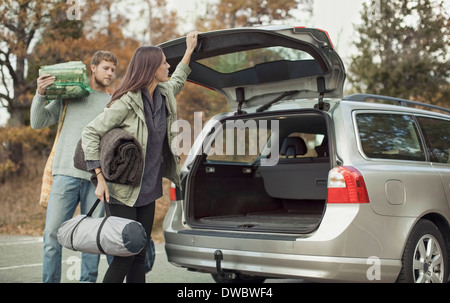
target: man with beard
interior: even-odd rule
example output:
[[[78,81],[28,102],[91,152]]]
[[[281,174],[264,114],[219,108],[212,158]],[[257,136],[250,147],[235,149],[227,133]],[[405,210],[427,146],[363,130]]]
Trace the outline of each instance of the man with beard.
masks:
[[[97,116],[111,100],[111,96],[108,90],[115,76],[115,70],[118,63],[114,54],[106,51],[98,51],[93,56],[90,67],[91,73],[89,84],[93,91],[86,97],[71,100],[67,102],[67,110],[63,111],[65,100],[53,100],[47,104],[45,95],[47,87],[55,82],[55,77],[50,75],[41,75],[37,80],[37,90],[31,106],[30,121],[32,128],[39,129],[58,123],[65,112],[61,131],[56,146],[52,168],[53,182],[48,202],[44,234],[43,276],[43,283],[57,283],[61,281],[62,248],[57,239],[57,232],[62,223],[72,217],[79,203],[81,214],[86,214],[90,209],[96,200],[95,188],[90,181],[91,173],[74,168],[73,158],[77,144],[80,139],[83,128]],[[99,255],[82,253],[82,260],[80,281],[89,282],[96,282],[98,271]],[[105,213],[101,202],[92,217],[101,217]]]

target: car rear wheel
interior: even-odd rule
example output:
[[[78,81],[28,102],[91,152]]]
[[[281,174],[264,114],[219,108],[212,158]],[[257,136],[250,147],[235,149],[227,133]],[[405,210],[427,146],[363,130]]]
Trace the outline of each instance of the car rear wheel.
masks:
[[[407,241],[402,261],[402,269],[396,282],[417,283],[445,283],[448,278],[448,256],[445,242],[438,228],[430,220],[420,220],[413,229]]]

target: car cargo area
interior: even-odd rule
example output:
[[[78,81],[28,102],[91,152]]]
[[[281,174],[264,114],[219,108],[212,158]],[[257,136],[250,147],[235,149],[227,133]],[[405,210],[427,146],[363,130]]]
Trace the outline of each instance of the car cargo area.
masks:
[[[247,152],[243,155],[199,155],[188,183],[187,202],[188,223],[195,228],[210,228],[232,230],[301,233],[308,233],[314,231],[320,223],[326,205],[327,189],[327,179],[330,168],[326,121],[324,115],[309,111],[307,113],[288,116],[264,117],[264,119],[277,120],[279,127],[276,133],[272,132],[270,140],[278,140],[274,147],[278,148],[278,157],[276,165],[261,165],[261,154],[252,156]],[[245,127],[247,140],[234,140],[249,147],[251,138],[251,131]],[[218,132],[218,136],[226,136],[222,133]]]

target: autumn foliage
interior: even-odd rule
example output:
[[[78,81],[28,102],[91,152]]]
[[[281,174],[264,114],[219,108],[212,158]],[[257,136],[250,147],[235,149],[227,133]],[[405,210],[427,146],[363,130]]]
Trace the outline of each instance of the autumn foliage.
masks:
[[[10,203],[12,209],[21,209],[15,191],[1,185],[5,182],[10,182],[12,188],[28,177],[40,178],[45,161],[51,149],[55,135],[56,126],[40,130],[32,130],[29,125],[29,110],[36,88],[36,80],[40,66],[70,61],[83,61],[88,67],[95,50],[110,50],[118,57],[117,78],[111,88],[111,94],[123,75],[134,52],[140,45],[155,45],[184,35],[192,28],[204,31],[255,25],[282,24],[291,19],[293,10],[301,8],[302,3],[314,3],[306,0],[228,0],[204,1],[206,9],[204,14],[196,17],[194,24],[186,26],[175,11],[168,9],[166,0],[0,0],[0,107],[7,108],[10,117],[6,126],[0,126],[0,196],[9,198],[0,199],[1,213],[9,214],[5,203]],[[354,42],[360,51],[354,58],[349,70],[349,80],[358,91],[392,94],[407,98],[412,97],[448,107],[450,93],[448,57],[450,18],[440,10],[441,0],[432,5],[433,1],[425,0],[418,1],[394,0],[383,6],[379,12],[384,17],[378,20],[370,19],[370,7],[365,6],[361,17],[365,24],[356,30],[359,38]],[[222,95],[188,82],[178,97],[178,118],[193,122],[194,112],[203,112],[203,123],[215,114],[228,108],[227,102]],[[412,10],[423,21],[417,26],[405,26],[399,15],[409,16]],[[40,185],[38,180],[31,185],[24,185],[28,196],[39,197],[33,192],[39,192]],[[156,221],[160,223],[169,202],[165,193]],[[129,23],[138,19],[141,24],[130,32]],[[418,85],[414,81],[424,76],[423,85]],[[0,215],[0,234],[4,224]],[[431,84],[437,84],[439,79],[439,85],[430,90]],[[385,1],[368,1],[374,3],[385,3]],[[400,52],[406,48],[408,56]],[[415,92],[413,96],[407,95],[411,90]],[[402,90],[408,84],[409,91]],[[166,181],[164,191],[169,190]],[[444,36],[433,37],[432,33]],[[441,12],[433,17],[435,11]],[[78,15],[69,15],[75,11]],[[430,63],[435,69],[429,69]]]
[[[53,140],[50,132],[54,135],[54,128],[37,131],[30,131],[29,122],[29,110],[36,87],[36,79],[41,66],[70,61],[81,61],[89,66],[93,53],[98,50],[106,50],[111,51],[117,56],[119,63],[116,72],[118,76],[111,89],[111,94],[120,80],[120,76],[124,74],[129,60],[134,52],[143,42],[124,34],[124,30],[131,16],[124,16],[117,12],[113,6],[116,1],[86,1],[85,6],[78,7],[81,18],[70,20],[67,13],[70,6],[64,1],[7,0],[0,2],[0,42],[0,66],[2,70],[2,81],[5,85],[5,89],[0,90],[0,105],[9,109],[10,118],[6,126],[0,128],[1,153],[0,158],[0,179],[12,173],[20,173],[24,164],[23,155],[39,148],[30,148],[29,142],[39,142],[41,151],[49,153]],[[176,14],[167,11],[165,7],[165,0],[158,0],[153,10],[159,17],[152,20],[155,27],[175,28],[174,21]],[[157,42],[178,37],[178,33],[173,31],[166,31],[157,34],[153,40]]]
[[[8,109],[9,117],[7,125],[0,127],[0,195],[8,198],[1,200],[0,232],[15,233],[27,233],[25,226],[29,224],[30,217],[36,217],[37,229],[42,228],[42,212],[35,208],[38,199],[43,166],[53,144],[57,126],[34,131],[29,125],[29,112],[32,99],[35,94],[38,71],[41,66],[71,61],[83,61],[88,67],[92,56],[97,49],[112,51],[118,57],[119,65],[116,71],[117,76],[110,92],[112,93],[119,82],[135,50],[142,45],[154,45],[185,35],[190,28],[195,27],[200,31],[251,25],[261,23],[267,24],[274,20],[288,17],[290,10],[297,7],[298,0],[219,1],[208,5],[208,11],[189,27],[183,26],[176,12],[168,9],[166,0],[100,0],[91,1],[39,0],[1,0],[0,8],[0,106]],[[178,97],[178,118],[193,122],[194,112],[203,112],[203,123],[213,115],[228,108],[228,104],[223,96],[199,86],[188,83]],[[165,195],[157,204],[156,231],[161,222],[169,203],[167,196],[168,184],[165,180],[164,187]],[[133,29],[131,34],[128,27],[130,20],[140,19],[141,26]],[[24,212],[24,216],[16,217],[17,210]],[[29,209],[31,213],[26,215],[25,209]],[[29,207],[30,199],[33,206]]]

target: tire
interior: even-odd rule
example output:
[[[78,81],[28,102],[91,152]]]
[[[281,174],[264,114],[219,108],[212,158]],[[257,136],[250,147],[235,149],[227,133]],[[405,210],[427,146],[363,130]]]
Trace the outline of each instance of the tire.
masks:
[[[430,221],[423,219],[419,221],[414,227],[407,241],[403,255],[402,262],[402,268],[397,280],[398,283],[446,283],[448,278],[449,270],[447,247],[443,237],[438,228]]]
[[[234,279],[229,279],[222,277],[217,274],[211,274],[211,275],[213,279],[216,283],[262,283],[264,282],[266,278],[262,277],[246,276],[248,275],[237,274],[236,278]]]

